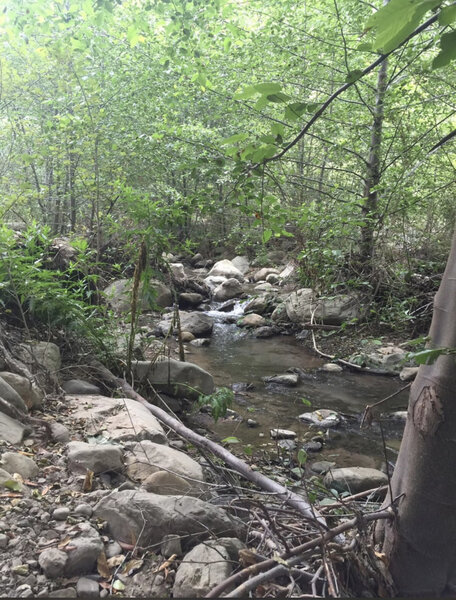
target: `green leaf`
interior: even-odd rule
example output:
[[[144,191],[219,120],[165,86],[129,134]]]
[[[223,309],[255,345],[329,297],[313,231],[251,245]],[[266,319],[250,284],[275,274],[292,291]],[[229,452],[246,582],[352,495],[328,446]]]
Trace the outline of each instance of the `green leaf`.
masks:
[[[220,143],[222,144],[220,145],[229,145],[234,144],[240,141],[244,141],[247,137],[248,139],[248,134],[246,133],[239,133],[231,136],[222,140]]]
[[[113,589],[118,590],[116,591],[121,591],[125,590],[125,586],[126,587],[124,583],[118,579],[116,579],[114,583],[112,585]]]
[[[283,103],[291,99],[291,97],[283,93],[279,92],[279,93],[267,95],[267,99],[269,102],[276,103]]]
[[[257,101],[254,106],[255,109],[259,111],[266,107],[268,103],[268,100],[266,96],[261,96]]]
[[[224,438],[221,443],[236,444],[240,443],[240,441],[238,438],[233,436],[231,436]]]
[[[349,72],[346,78],[346,83],[352,83],[358,80],[362,77],[363,73],[363,71],[358,69]]]
[[[240,91],[235,93],[233,97],[236,100],[244,100],[249,99],[254,96],[258,94],[258,92],[253,86],[249,86]]]
[[[13,479],[10,479],[3,481],[1,485],[4,487],[13,491],[21,491],[21,484],[17,481]]]
[[[302,399],[301,397],[301,401],[304,405],[308,406],[312,406],[312,405],[311,401],[303,397]]]
[[[452,60],[456,58],[456,31],[453,31],[442,35],[440,43],[441,51],[433,61],[432,66],[433,70],[448,65]]]
[[[306,451],[302,448],[298,451],[297,456],[297,460],[300,466],[301,466],[306,463],[308,456]]]
[[[426,349],[422,351],[415,353],[410,353],[407,358],[413,359],[417,364],[422,365],[426,364],[429,365],[434,363],[437,359],[437,358],[443,354],[447,354],[449,349],[443,348],[439,348],[435,349]]]
[[[262,236],[262,242],[265,244],[269,241],[273,234],[273,231],[269,229],[265,229]]]
[[[379,50],[385,53],[394,50],[409,35],[410,35],[419,24],[425,13],[435,8],[441,4],[443,0],[391,0],[388,4],[379,9],[367,22],[367,30],[372,28],[376,30],[376,35],[373,47],[374,50]]]
[[[307,103],[297,102],[299,103],[294,103],[287,105],[285,112],[285,119],[293,121],[297,120],[307,109]]]
[[[255,90],[263,95],[265,95],[276,94],[280,92],[282,88],[281,84],[280,84],[273,82],[266,82],[268,83],[263,83],[257,84],[253,86]]]
[[[439,14],[439,24],[444,26],[449,25],[455,20],[456,20],[456,6],[451,6],[451,5],[442,8]]]
[[[284,127],[282,124],[278,123],[273,123],[271,127],[271,134],[274,136],[284,136]]]

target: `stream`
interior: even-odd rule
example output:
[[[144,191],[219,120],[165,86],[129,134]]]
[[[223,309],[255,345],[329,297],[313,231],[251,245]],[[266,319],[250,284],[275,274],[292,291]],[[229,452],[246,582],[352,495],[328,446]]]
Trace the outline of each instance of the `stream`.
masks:
[[[210,345],[205,347],[188,346],[188,360],[197,364],[213,375],[216,386],[232,388],[236,392],[232,409],[242,417],[242,422],[235,418],[224,418],[208,426],[222,438],[235,436],[245,445],[250,444],[256,449],[262,448],[271,450],[277,446],[270,436],[270,428],[290,429],[297,433],[297,442],[307,442],[318,433],[318,429],[297,419],[299,414],[323,408],[334,410],[345,415],[345,421],[336,429],[329,430],[322,451],[313,454],[308,459],[333,461],[339,466],[362,466],[380,468],[385,459],[380,428],[376,422],[368,429],[360,429],[360,422],[365,406],[378,401],[395,392],[405,385],[397,378],[353,373],[345,370],[339,374],[318,370],[326,361],[308,349],[293,336],[279,336],[263,339],[256,338],[233,322],[243,314],[242,307],[237,303],[233,312],[228,313],[212,310],[207,313],[215,322]],[[383,419],[382,424],[389,460],[395,463],[403,428],[402,422]],[[293,387],[263,383],[262,377],[284,373],[293,366],[303,370],[305,380]],[[382,413],[403,410],[407,405],[408,391],[404,391],[379,408]],[[259,425],[253,428],[247,426],[247,419],[254,419]]]

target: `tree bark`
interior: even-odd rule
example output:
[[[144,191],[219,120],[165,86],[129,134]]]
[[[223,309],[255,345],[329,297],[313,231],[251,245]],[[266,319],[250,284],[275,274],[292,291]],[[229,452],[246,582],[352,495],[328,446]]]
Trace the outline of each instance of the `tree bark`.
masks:
[[[397,520],[394,524],[384,523],[376,529],[383,538],[383,550],[388,557],[390,569],[400,594],[410,596],[429,596],[454,595],[456,591],[456,368],[456,358],[454,354],[440,356],[432,365],[422,365],[411,389],[406,426],[397,463],[391,483],[393,497],[398,499]],[[437,348],[456,348],[456,235],[455,231],[451,251],[439,290],[435,297],[433,318],[430,330],[431,346]],[[387,497],[385,506],[391,501]]]

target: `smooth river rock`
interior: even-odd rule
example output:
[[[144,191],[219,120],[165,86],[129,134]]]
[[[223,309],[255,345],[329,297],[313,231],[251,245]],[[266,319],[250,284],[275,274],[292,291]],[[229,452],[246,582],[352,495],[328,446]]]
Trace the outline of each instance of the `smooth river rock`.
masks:
[[[337,412],[327,409],[321,409],[314,411],[301,414],[298,416],[299,420],[308,422],[310,423],[326,429],[336,427],[340,424],[341,418]]]
[[[324,477],[324,485],[329,489],[334,489],[339,492],[347,491],[353,494],[386,485],[388,482],[388,478],[386,474],[376,469],[364,467],[346,467],[333,469]]]

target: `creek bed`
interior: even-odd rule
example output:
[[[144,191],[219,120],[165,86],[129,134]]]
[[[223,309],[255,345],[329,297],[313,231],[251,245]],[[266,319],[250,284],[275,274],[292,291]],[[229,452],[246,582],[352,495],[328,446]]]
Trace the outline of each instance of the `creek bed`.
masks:
[[[379,468],[385,460],[379,425],[375,423],[371,428],[360,430],[361,417],[366,405],[374,403],[397,391],[404,384],[397,378],[353,373],[345,370],[341,373],[331,373],[318,370],[325,362],[292,336],[277,336],[265,339],[259,339],[252,337],[234,324],[216,321],[210,347],[189,347],[188,360],[197,364],[212,374],[217,387],[228,387],[237,390],[232,408],[242,417],[243,421],[226,418],[210,424],[210,429],[222,438],[233,436],[239,439],[244,445],[250,444],[256,449],[264,448],[274,450],[276,442],[270,439],[269,430],[275,428],[290,429],[298,433],[298,442],[307,441],[319,431],[298,420],[298,414],[322,408],[332,409],[347,416],[341,427],[329,431],[322,451],[311,455],[308,459],[333,461],[339,466],[362,466]],[[388,459],[395,463],[403,428],[402,423],[384,419],[382,424],[386,441]],[[290,367],[296,367],[305,372],[304,379],[295,387],[265,384],[261,378],[285,372]],[[408,394],[406,390],[379,408],[379,412],[385,413],[403,409],[407,404]],[[247,426],[247,419],[254,419],[259,425],[253,429]],[[213,317],[226,320],[227,316],[212,312]],[[252,384],[245,390],[245,384]]]

